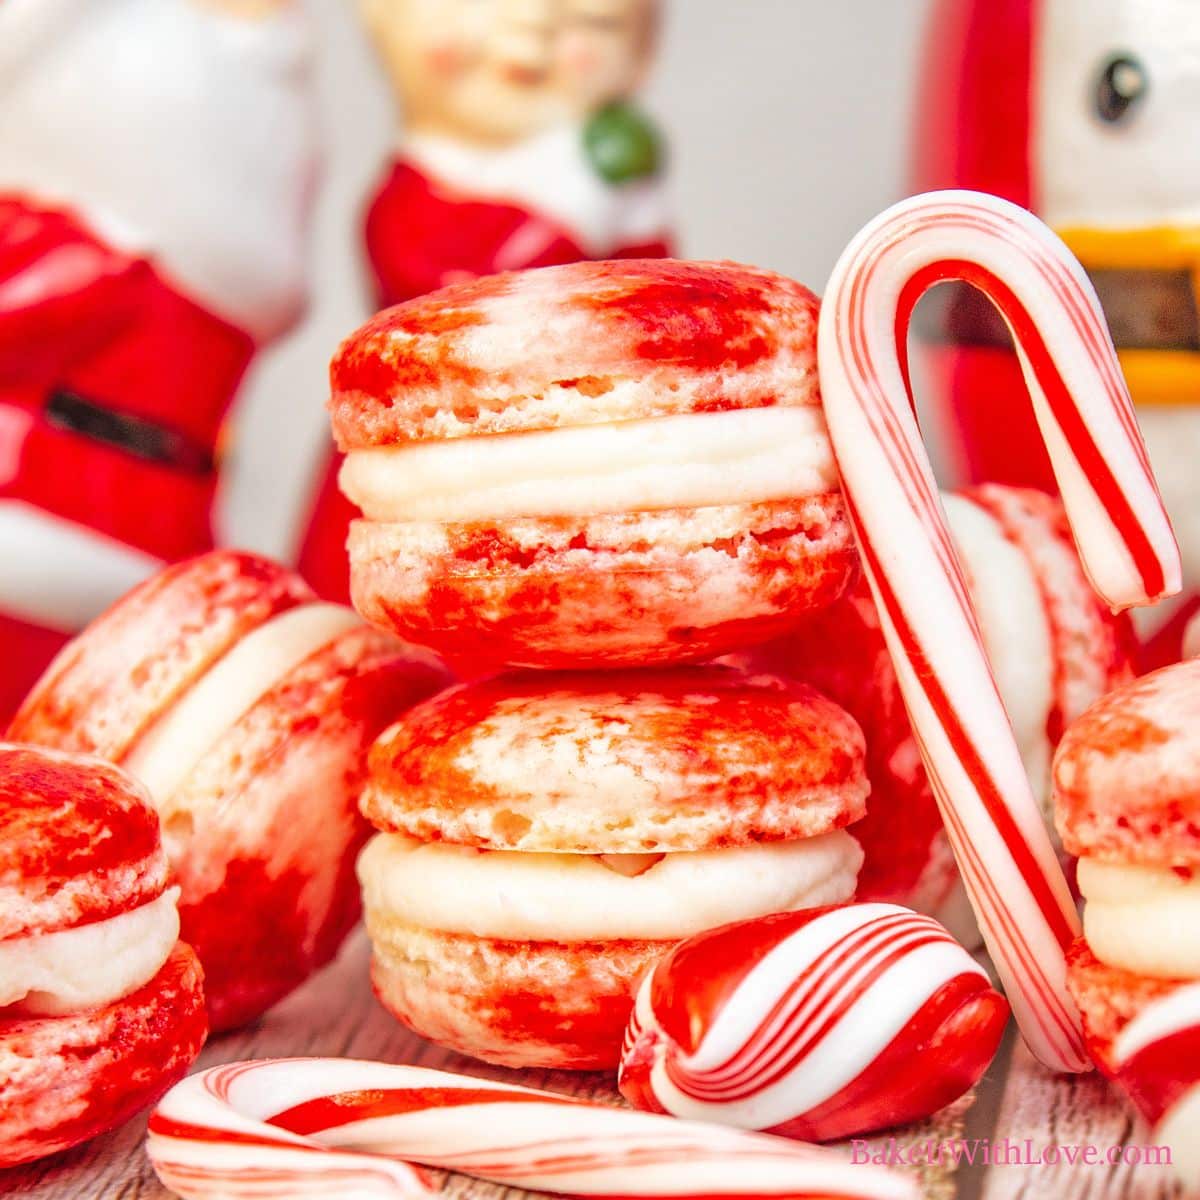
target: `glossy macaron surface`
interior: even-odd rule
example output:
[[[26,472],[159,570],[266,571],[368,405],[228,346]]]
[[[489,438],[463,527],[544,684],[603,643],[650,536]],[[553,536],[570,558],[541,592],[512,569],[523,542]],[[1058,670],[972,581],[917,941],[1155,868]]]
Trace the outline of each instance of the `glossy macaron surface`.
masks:
[[[381,313],[343,343],[331,366],[333,429],[342,450],[367,446],[766,406],[818,404],[814,336],[819,302],[809,290],[783,277],[751,267],[663,260],[627,260],[580,264],[485,277],[458,284]]]
[[[814,837],[860,818],[866,797],[862,734],[852,719],[809,687],[712,666],[669,671],[512,674],[454,688],[413,709],[382,736],[372,749],[363,809],[375,826],[415,837],[497,849],[621,853],[712,849],[758,841]]]
[[[1108,862],[1164,867],[1200,865],[1200,789],[1197,785],[1200,756],[1200,660],[1189,660],[1136,679],[1099,700],[1066,732],[1054,761],[1056,819],[1067,850]]]
[[[24,937],[103,920],[141,906],[161,895],[168,883],[168,864],[161,847],[158,818],[140,786],[122,771],[98,760],[23,745],[0,743],[0,938]]]

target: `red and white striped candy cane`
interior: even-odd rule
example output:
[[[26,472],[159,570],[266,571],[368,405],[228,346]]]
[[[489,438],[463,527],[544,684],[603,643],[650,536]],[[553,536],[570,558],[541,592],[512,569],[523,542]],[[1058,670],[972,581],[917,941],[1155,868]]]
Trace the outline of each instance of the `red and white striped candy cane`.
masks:
[[[1154,1129],[1154,1140],[1171,1148],[1171,1162],[1177,1176],[1191,1189],[1200,1188],[1200,983],[1192,983],[1170,992],[1147,1005],[1119,1032],[1112,1049],[1116,1078]]]
[[[289,1200],[293,1197],[343,1197],[347,1200],[404,1200],[435,1195],[437,1191],[423,1173],[406,1162],[328,1149],[314,1138],[282,1130],[267,1121],[277,1106],[273,1088],[277,1078],[268,1067],[284,1069],[286,1063],[311,1082],[319,1072],[319,1060],[282,1060],[278,1063],[239,1063],[204,1070],[183,1080],[162,1099],[150,1118],[146,1151],[163,1185],[189,1200]]]
[[[834,1140],[920,1120],[954,1101],[978,1081],[997,1051],[1009,1009],[974,959],[934,920],[896,905],[871,903],[782,914],[741,922],[688,939],[660,960],[640,988],[622,1056],[620,1088],[627,1101],[642,1109],[819,1141]]]
[[[830,1152],[776,1138],[599,1105],[536,1090],[420,1068],[341,1059],[294,1059],[230,1064],[195,1074],[168,1093],[150,1118],[147,1152],[162,1181],[188,1200],[258,1200],[262,1197],[410,1197],[428,1191],[422,1177],[403,1163],[422,1163],[505,1185],[575,1197],[840,1198],[851,1200],[915,1200],[918,1191],[912,1179],[884,1168],[854,1164]]]
[[[1079,265],[1057,238],[1029,213],[992,196],[948,191],[908,199],[879,216],[852,241],[833,272],[819,326],[819,370],[827,420],[859,545],[910,716],[965,886],[1022,1031],[1033,1053],[1051,1069],[1088,1070],[1077,1013],[1065,987],[1065,951],[1079,929],[1074,905],[1038,811],[986,655],[913,408],[905,347],[910,316],[922,293],[941,280],[963,279],[982,289],[998,306],[1014,335],[1042,434],[1086,570],[1100,595],[1116,609],[1154,601],[1180,588],[1180,559],[1098,301]]]

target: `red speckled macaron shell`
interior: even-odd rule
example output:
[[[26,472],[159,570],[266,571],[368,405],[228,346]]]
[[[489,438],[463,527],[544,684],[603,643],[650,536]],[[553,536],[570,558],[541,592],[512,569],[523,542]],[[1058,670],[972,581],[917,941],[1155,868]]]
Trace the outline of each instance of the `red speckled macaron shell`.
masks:
[[[0,1167],[13,1166],[73,1147],[120,1125],[157,1100],[182,1077],[198,1055],[207,1034],[200,966],[191,948],[179,942],[158,974],[139,990],[103,1008],[71,1016],[0,1020]]]
[[[636,666],[699,660],[776,636],[837,598],[856,568],[857,555],[840,493],[831,493],[790,501],[565,518],[524,518],[492,523],[353,523],[349,542],[354,603],[366,619],[407,639],[435,648],[471,676],[505,665],[551,669]]]
[[[810,688],[769,677],[751,678],[731,668],[713,666],[669,671],[516,674],[456,687],[413,709],[382,736],[370,753],[370,777],[362,809],[375,826],[418,838],[495,849],[600,853],[689,851],[816,836],[856,821],[863,813],[867,790],[861,730],[848,714]]]
[[[457,1052],[507,1067],[582,1070],[612,1070],[619,1064],[621,1045],[641,977],[673,943],[629,940],[583,943],[515,942],[406,927],[388,930],[385,938],[372,928],[374,952],[370,977],[380,1004],[419,1035]]]
[[[1067,730],[1054,760],[1056,823],[1068,852],[1117,863],[1194,867],[1200,864],[1200,660],[1191,660],[1158,670],[1133,681],[1103,697]]]
[[[165,569],[129,593],[66,646],[28,696],[9,727],[8,738],[96,754],[118,762],[159,715],[245,635],[283,611],[316,598],[296,573],[259,556],[231,551],[216,551]]]
[[[344,342],[333,361],[331,411],[334,434],[342,450],[423,440],[545,429],[691,413],[781,405],[806,406],[819,404],[815,350],[818,300],[807,288],[776,274],[743,265],[662,260],[623,260],[577,264],[484,277],[455,285],[382,312]]]
[[[1084,938],[1079,937],[1068,951],[1067,986],[1082,1016],[1087,1047],[1097,1065],[1106,1075],[1113,1076],[1116,1068],[1113,1056],[1113,1043],[1123,1028],[1149,1004],[1192,981],[1155,979],[1104,964],[1095,957]]]
[[[221,1031],[254,1019],[331,957],[359,914],[359,895],[352,865],[369,829],[356,810],[370,742],[409,705],[446,685],[450,679],[434,656],[362,624],[344,632],[283,675],[245,712],[230,710],[225,730],[170,796],[154,796],[167,856],[182,891],[179,904],[182,934],[204,963],[211,1027]],[[129,595],[75,641],[26,703],[13,728],[58,744],[79,745],[120,761],[136,745],[138,736],[241,639],[284,611],[317,599],[295,573],[257,556],[219,551],[170,569]]]
[[[402,711],[450,682],[434,657],[416,649],[404,650],[386,635],[364,626],[349,630],[288,673],[220,738],[162,808],[165,841],[181,888],[181,936],[195,947],[205,967],[205,987],[213,1031],[234,1028],[256,1017],[331,959],[360,914],[360,892],[354,872],[355,859],[370,831],[357,809],[370,743]]]
[[[60,930],[112,917],[155,900],[168,884],[168,864],[160,843],[159,820],[142,786],[119,769],[97,760],[27,746],[0,744],[0,940]]]

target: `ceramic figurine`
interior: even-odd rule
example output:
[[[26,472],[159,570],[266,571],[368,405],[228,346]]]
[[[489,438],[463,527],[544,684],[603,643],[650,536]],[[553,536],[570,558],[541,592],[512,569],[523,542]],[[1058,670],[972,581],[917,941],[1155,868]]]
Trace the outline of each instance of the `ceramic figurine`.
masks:
[[[1191,0],[939,0],[934,9],[915,148],[915,187],[958,186],[992,191],[1031,208],[1059,232],[1086,267],[1100,295],[1138,411],[1138,418],[1183,551],[1186,583],[1200,588],[1200,479],[1194,466],[1200,451],[1200,326],[1196,289],[1200,260],[1200,143],[1193,126],[1200,99],[1200,21]],[[962,284],[944,290],[924,322],[935,389],[941,390],[954,424],[952,439],[968,479],[1050,487],[1052,478],[1027,405],[1012,400],[1021,391],[1020,373],[1004,324],[977,292]],[[1147,663],[1179,658],[1179,633],[1193,602],[1157,631],[1147,651]]]
[[[292,324],[304,300],[304,226],[313,160],[305,10],[286,0],[6,0],[0,4],[0,554],[5,564],[0,576],[0,716],[7,715],[66,638],[161,564],[207,550],[213,543],[212,508],[221,473],[223,424],[243,373],[257,348]]]
[[[631,99],[651,62],[659,13],[656,0],[361,0],[361,13],[403,110],[404,138],[400,153],[386,167],[365,219],[366,246],[380,306],[392,305],[472,276],[590,259],[661,257],[671,252],[659,135]],[[339,600],[348,595],[345,542],[348,523],[358,512],[337,492],[338,458],[330,462],[302,553],[301,570],[322,593]]]

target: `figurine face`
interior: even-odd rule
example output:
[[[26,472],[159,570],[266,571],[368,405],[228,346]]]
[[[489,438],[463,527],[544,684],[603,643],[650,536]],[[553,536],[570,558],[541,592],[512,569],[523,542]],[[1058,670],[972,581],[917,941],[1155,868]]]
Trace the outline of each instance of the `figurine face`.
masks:
[[[1050,223],[1059,227],[1125,230],[1200,224],[1200,137],[1196,136],[1195,115],[1200,109],[1200,27],[1193,0],[1043,0],[1034,65],[1034,154],[1039,210]]]
[[[629,94],[639,82],[650,53],[656,5],[653,0],[361,0],[368,27],[401,96],[409,128],[478,143],[502,144],[522,140],[563,122],[583,118],[605,102]]]

